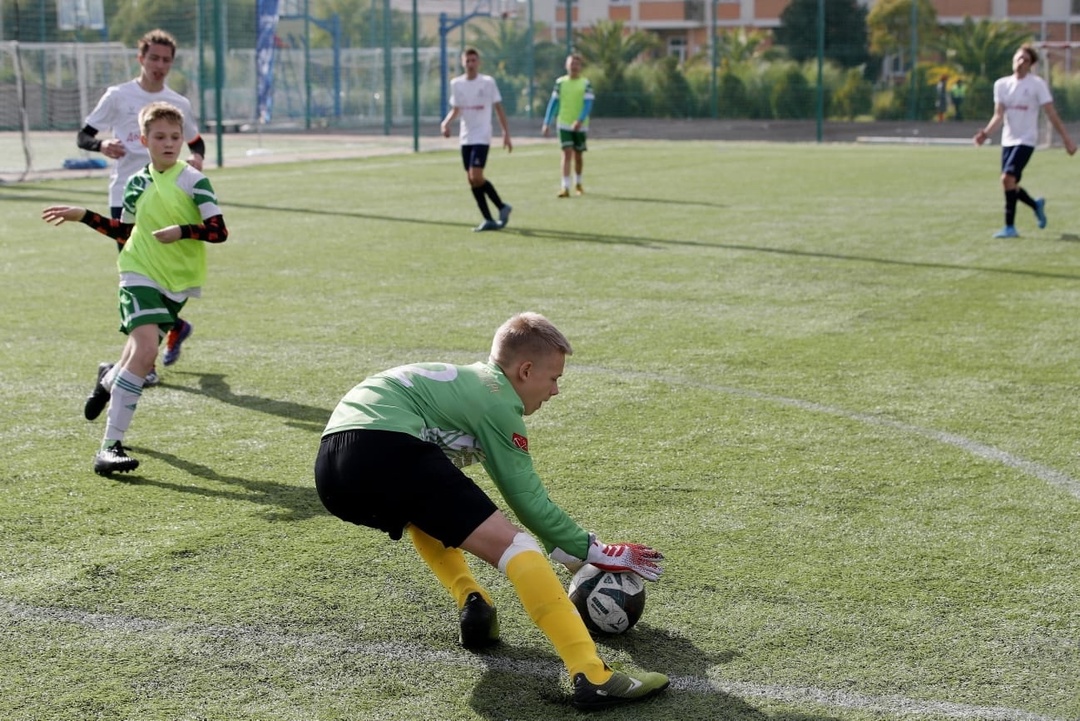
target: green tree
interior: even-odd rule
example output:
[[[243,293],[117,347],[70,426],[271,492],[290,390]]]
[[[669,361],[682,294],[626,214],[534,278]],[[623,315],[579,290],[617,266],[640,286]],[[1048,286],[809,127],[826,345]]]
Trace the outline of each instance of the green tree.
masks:
[[[597,22],[589,30],[575,34],[576,47],[587,63],[598,67],[600,71],[599,80],[593,80],[598,97],[597,112],[609,115],[619,115],[630,111],[631,100],[626,75],[628,66],[641,55],[658,47],[660,41],[654,34],[641,31],[627,32],[622,22],[605,20]]]
[[[910,51],[912,36],[912,3],[916,2],[916,55],[921,54],[923,48],[937,46],[939,30],[936,10],[931,0],[878,0],[870,11],[867,17],[871,53],[877,55],[902,54]]]
[[[670,55],[661,59],[656,65],[654,97],[652,102],[653,114],[658,117],[684,118],[693,116],[695,112],[694,95],[689,83],[680,69],[677,57]]]
[[[767,61],[775,59],[782,54],[771,42],[772,38],[769,32],[761,30],[754,30],[748,31],[743,28],[735,30],[724,30],[718,33],[716,40],[717,46],[717,60],[719,67],[726,70],[736,66],[757,61]],[[695,61],[699,58],[709,61],[707,52],[697,55]]]
[[[945,54],[949,62],[973,78],[984,77],[992,80],[1012,73],[1012,58],[1018,46],[1033,39],[1032,31],[1028,27],[1012,21],[994,21],[983,19],[977,22],[967,17],[962,24],[946,26],[942,30],[939,47]]]
[[[855,0],[824,0],[825,22],[824,55],[844,67],[854,67],[865,64],[869,58],[867,47],[867,9]],[[776,42],[786,48],[790,57],[800,63],[818,57],[818,0],[793,0],[780,15],[780,25],[775,31]]]

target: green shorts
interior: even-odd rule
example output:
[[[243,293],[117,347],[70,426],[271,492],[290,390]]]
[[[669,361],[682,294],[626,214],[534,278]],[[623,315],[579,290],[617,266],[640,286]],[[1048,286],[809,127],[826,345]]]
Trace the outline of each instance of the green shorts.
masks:
[[[586,143],[586,133],[584,130],[575,132],[571,130],[559,129],[559,138],[561,148],[565,149],[571,147],[578,152],[583,152],[587,150]]]
[[[175,324],[186,301],[179,302],[171,300],[154,288],[146,286],[137,286],[127,287],[121,286],[118,293],[119,307],[121,322],[120,331],[128,335],[134,328],[145,325],[154,324],[159,326],[161,338]]]

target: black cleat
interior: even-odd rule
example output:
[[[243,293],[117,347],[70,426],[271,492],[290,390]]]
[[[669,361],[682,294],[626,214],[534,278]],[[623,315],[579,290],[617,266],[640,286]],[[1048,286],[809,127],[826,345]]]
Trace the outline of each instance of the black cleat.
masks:
[[[110,397],[110,391],[102,385],[102,379],[109,371],[113,367],[112,363],[103,362],[98,365],[97,379],[93,390],[86,400],[84,407],[84,415],[87,420],[92,421],[99,417],[101,413],[108,404]]]
[[[574,677],[572,705],[581,712],[608,708],[649,699],[665,690],[670,684],[668,677],[662,674],[649,672],[631,673],[616,670],[608,681],[600,685],[591,683],[582,672]]]
[[[116,441],[113,445],[98,452],[94,460],[94,472],[105,477],[115,472],[127,472],[135,470],[139,466],[139,461],[129,456],[120,441]]]
[[[467,649],[479,649],[491,646],[499,642],[499,625],[496,609],[487,603],[480,593],[474,592],[469,594],[460,614],[460,635],[459,640],[462,646]]]

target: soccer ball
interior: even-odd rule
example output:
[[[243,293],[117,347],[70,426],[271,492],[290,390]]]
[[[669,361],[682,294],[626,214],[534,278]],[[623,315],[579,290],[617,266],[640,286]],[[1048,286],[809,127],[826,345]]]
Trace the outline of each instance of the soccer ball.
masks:
[[[617,572],[605,571],[587,563],[579,569],[570,582],[568,593],[589,631],[607,634],[620,634],[632,628],[644,612],[646,594],[643,579],[631,571]]]

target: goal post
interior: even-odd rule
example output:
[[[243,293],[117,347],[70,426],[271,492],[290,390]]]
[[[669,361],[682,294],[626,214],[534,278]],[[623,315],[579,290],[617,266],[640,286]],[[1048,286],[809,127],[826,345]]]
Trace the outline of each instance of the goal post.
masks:
[[[1047,82],[1053,93],[1055,81],[1061,82],[1071,75],[1074,63],[1080,63],[1080,41],[1040,41],[1033,44],[1039,54],[1038,73]],[[1053,147],[1056,134],[1046,114],[1040,113],[1038,148]],[[1061,102],[1060,91],[1055,99],[1060,115]]]

